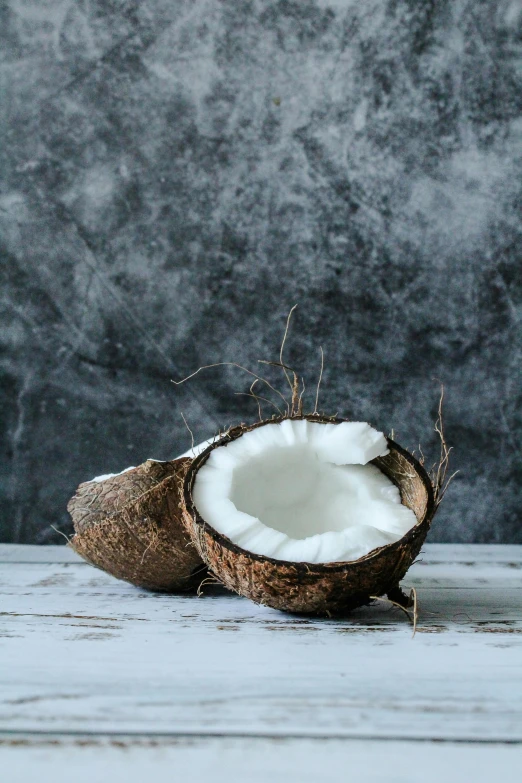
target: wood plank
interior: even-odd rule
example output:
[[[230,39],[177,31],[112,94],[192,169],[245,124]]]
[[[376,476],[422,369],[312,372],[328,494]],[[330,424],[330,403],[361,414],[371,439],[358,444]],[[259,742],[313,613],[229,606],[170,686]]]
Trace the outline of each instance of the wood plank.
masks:
[[[522,766],[522,746],[402,742],[384,742],[352,740],[201,738],[172,738],[122,737],[105,739],[89,737],[66,738],[59,736],[45,738],[30,736],[0,739],[0,768],[8,783],[33,783],[39,781],[58,783],[92,783],[96,781],[122,781],[138,783],[152,778],[157,783],[171,783],[183,775],[192,783],[225,783],[245,779],[252,783],[308,783],[316,783],[326,778],[362,780],[366,783],[382,783],[383,779],[405,783],[441,783],[461,783],[465,781],[488,783],[497,779],[505,783],[518,783]]]
[[[517,562],[522,569],[522,545],[509,545],[497,544],[493,545],[473,544],[426,544],[420,556],[422,560],[433,562],[473,564],[490,563],[504,563]],[[0,544],[0,563],[9,562],[42,562],[49,563],[68,562],[85,563],[69,546],[64,545],[50,545],[46,546],[34,545]]]
[[[17,562],[20,563],[53,563],[74,562],[80,564],[85,563],[65,542],[64,545],[52,545],[46,546],[34,545],[0,544],[0,564]]]
[[[170,620],[187,610],[194,622],[214,622],[214,611],[223,618],[236,619],[245,622],[258,622],[263,614],[270,611],[223,589],[207,585],[203,587],[204,596],[152,594],[116,580],[96,569],[69,564],[3,564],[0,573],[0,617],[33,616],[32,622],[54,616],[108,616],[114,619],[146,619],[160,622],[166,619]],[[466,573],[463,568],[436,565],[430,568],[415,565],[408,574],[403,587],[415,586],[418,592],[422,622],[431,625],[449,624],[460,629],[472,622],[497,621],[505,624],[520,620],[521,578],[516,570],[493,567],[475,568]],[[385,604],[355,611],[349,617],[349,622],[384,622],[387,616],[394,625],[402,615]],[[296,623],[312,622],[273,611],[270,620],[293,627]],[[338,620],[323,621],[323,628],[335,628]]]
[[[313,620],[285,615],[214,588],[205,597],[153,595],[116,581],[91,567],[74,563],[5,562],[0,569],[0,730],[58,732],[217,734],[263,736],[342,737],[522,741],[522,592],[520,582],[522,547],[483,548],[477,558],[452,546],[445,560],[443,550],[426,547],[426,556],[409,573],[407,582],[418,588],[421,613],[416,638],[402,613],[384,603],[358,610],[345,620]]]

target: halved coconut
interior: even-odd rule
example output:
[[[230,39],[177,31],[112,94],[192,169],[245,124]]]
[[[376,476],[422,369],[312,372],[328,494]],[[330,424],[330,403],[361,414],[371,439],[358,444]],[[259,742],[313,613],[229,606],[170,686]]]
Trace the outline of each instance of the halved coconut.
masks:
[[[203,561],[225,586],[262,604],[287,611],[323,615],[339,614],[369,602],[374,595],[400,596],[399,583],[419,552],[428,531],[435,509],[433,486],[425,470],[412,455],[366,423],[346,421],[313,415],[269,420],[250,426],[237,426],[198,455],[187,469],[183,493],[184,522]]]
[[[172,591],[189,589],[203,580],[205,567],[182,523],[180,503],[183,479],[192,459],[186,456],[175,460],[163,462],[150,459],[138,467],[128,468],[120,473],[101,476],[80,485],[67,507],[74,524],[75,534],[69,543],[86,560],[117,578],[151,590]]]

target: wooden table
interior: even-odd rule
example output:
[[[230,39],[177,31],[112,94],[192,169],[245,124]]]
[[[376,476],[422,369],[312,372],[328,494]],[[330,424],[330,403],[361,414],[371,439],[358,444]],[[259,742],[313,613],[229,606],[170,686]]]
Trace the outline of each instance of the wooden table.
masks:
[[[428,545],[404,583],[417,589],[420,607],[416,636],[405,614],[385,601],[354,612],[347,620],[319,620],[285,615],[210,586],[203,597],[151,594],[115,580],[78,559],[69,548],[2,545],[0,549],[0,780],[4,783],[138,783],[149,777],[156,783],[180,780],[196,783],[352,780],[394,783],[456,781],[469,783],[522,781],[522,546]]]

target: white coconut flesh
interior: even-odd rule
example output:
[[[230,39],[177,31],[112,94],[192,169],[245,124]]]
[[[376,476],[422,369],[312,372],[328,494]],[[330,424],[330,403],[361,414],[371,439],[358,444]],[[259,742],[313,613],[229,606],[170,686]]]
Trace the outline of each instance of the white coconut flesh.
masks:
[[[193,488],[193,500],[200,515],[210,526],[240,547],[252,553],[286,561],[316,563],[353,561],[380,547],[398,540],[417,523],[414,512],[402,504],[398,488],[375,466],[367,463],[388,453],[386,437],[365,422],[321,423],[304,420],[286,420],[254,429],[225,445],[215,448],[197,473]]]
[[[193,458],[201,453],[206,448],[217,439],[214,437],[192,447],[175,459],[186,457]],[[101,475],[91,479],[91,482],[101,483],[108,479],[110,479],[135,469],[135,466],[131,466],[126,468],[118,473],[112,473]],[[147,461],[160,463],[166,460],[159,460],[149,457]]]

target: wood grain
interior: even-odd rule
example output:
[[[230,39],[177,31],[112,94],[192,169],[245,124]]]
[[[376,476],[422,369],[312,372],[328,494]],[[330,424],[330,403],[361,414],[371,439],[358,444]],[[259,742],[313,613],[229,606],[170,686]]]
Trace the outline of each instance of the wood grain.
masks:
[[[409,572],[406,584],[417,588],[421,610],[416,638],[405,616],[385,602],[357,610],[346,620],[312,620],[286,615],[251,603],[221,589],[209,588],[204,598],[150,594],[118,581],[78,560],[64,547],[0,547],[0,728],[5,738],[30,734],[70,737],[83,734],[197,737],[219,735],[241,738],[329,738],[333,740],[443,741],[522,742],[522,547],[427,545],[420,561]]]
[[[158,783],[172,783],[183,778],[193,783],[233,783],[237,781],[253,783],[320,783],[325,780],[358,780],[367,783],[380,783],[384,780],[394,783],[457,783],[490,783],[495,779],[507,783],[519,783],[522,764],[522,745],[488,745],[424,742],[320,739],[210,738],[150,738],[142,736],[123,736],[115,738],[49,736],[44,738],[27,735],[14,740],[0,739],[0,763],[9,783],[71,783],[89,783],[107,781],[114,783],[142,783],[145,779]]]

